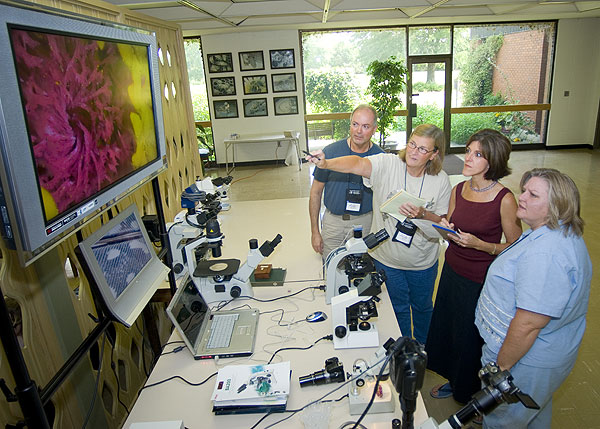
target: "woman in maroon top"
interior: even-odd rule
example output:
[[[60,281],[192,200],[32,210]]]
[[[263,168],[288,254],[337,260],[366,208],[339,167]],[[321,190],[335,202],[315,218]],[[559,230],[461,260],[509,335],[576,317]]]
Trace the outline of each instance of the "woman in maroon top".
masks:
[[[481,349],[483,342],[474,324],[474,313],[487,270],[496,255],[518,238],[522,232],[521,222],[516,217],[517,206],[514,195],[497,181],[511,173],[508,163],[511,150],[510,141],[497,130],[483,129],[472,135],[467,142],[463,174],[472,178],[453,187],[448,213],[448,221],[442,220],[443,224],[459,232],[454,238],[451,234],[440,280],[426,345],[428,357],[428,368],[446,378],[449,382],[434,387],[430,394],[435,398],[443,398],[451,396],[460,403],[468,402],[472,394],[481,389],[478,372],[481,367]],[[504,243],[500,243],[503,233],[506,239]]]

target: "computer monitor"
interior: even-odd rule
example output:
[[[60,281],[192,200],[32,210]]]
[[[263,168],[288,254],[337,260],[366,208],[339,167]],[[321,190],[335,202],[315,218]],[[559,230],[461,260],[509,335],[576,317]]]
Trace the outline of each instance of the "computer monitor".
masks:
[[[95,289],[97,299],[101,299],[105,310],[116,320],[129,327],[133,324],[158,287],[165,282],[169,270],[158,258],[141,220],[136,205],[131,205],[81,242],[78,246],[78,253],[82,256],[85,272],[91,279],[90,283]]]
[[[71,233],[113,205],[120,199],[154,177],[166,167],[166,149],[161,100],[162,94],[158,68],[158,47],[154,34],[124,26],[60,15],[43,10],[0,4],[0,51],[3,55],[0,67],[0,230],[9,248],[15,249],[22,265],[28,265]]]

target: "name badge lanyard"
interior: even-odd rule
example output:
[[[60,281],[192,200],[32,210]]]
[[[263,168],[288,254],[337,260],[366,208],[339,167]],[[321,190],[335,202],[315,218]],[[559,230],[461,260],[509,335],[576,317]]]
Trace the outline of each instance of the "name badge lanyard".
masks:
[[[415,234],[417,230],[417,226],[407,218],[402,222],[398,222],[396,226],[396,231],[391,241],[399,242],[409,247],[410,247]],[[420,198],[424,184],[425,172],[424,172],[420,188],[418,197]],[[405,169],[405,175],[404,190],[408,191],[407,186],[407,169]]]

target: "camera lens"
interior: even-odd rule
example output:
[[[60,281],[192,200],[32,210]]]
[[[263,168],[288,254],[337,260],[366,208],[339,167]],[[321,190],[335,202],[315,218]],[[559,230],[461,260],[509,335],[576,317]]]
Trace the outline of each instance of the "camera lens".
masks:
[[[325,370],[321,370],[312,374],[304,376],[299,377],[299,382],[301,387],[305,387],[309,385],[317,385],[324,384],[328,382],[328,375]]]

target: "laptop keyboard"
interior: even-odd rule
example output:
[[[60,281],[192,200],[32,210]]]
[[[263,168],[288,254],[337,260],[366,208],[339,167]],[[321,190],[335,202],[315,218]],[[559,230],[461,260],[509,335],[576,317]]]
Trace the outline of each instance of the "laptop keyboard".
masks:
[[[207,345],[207,349],[221,348],[228,347],[230,344],[235,322],[239,317],[239,314],[230,314],[228,315],[214,315],[212,320],[211,329],[211,333]]]

